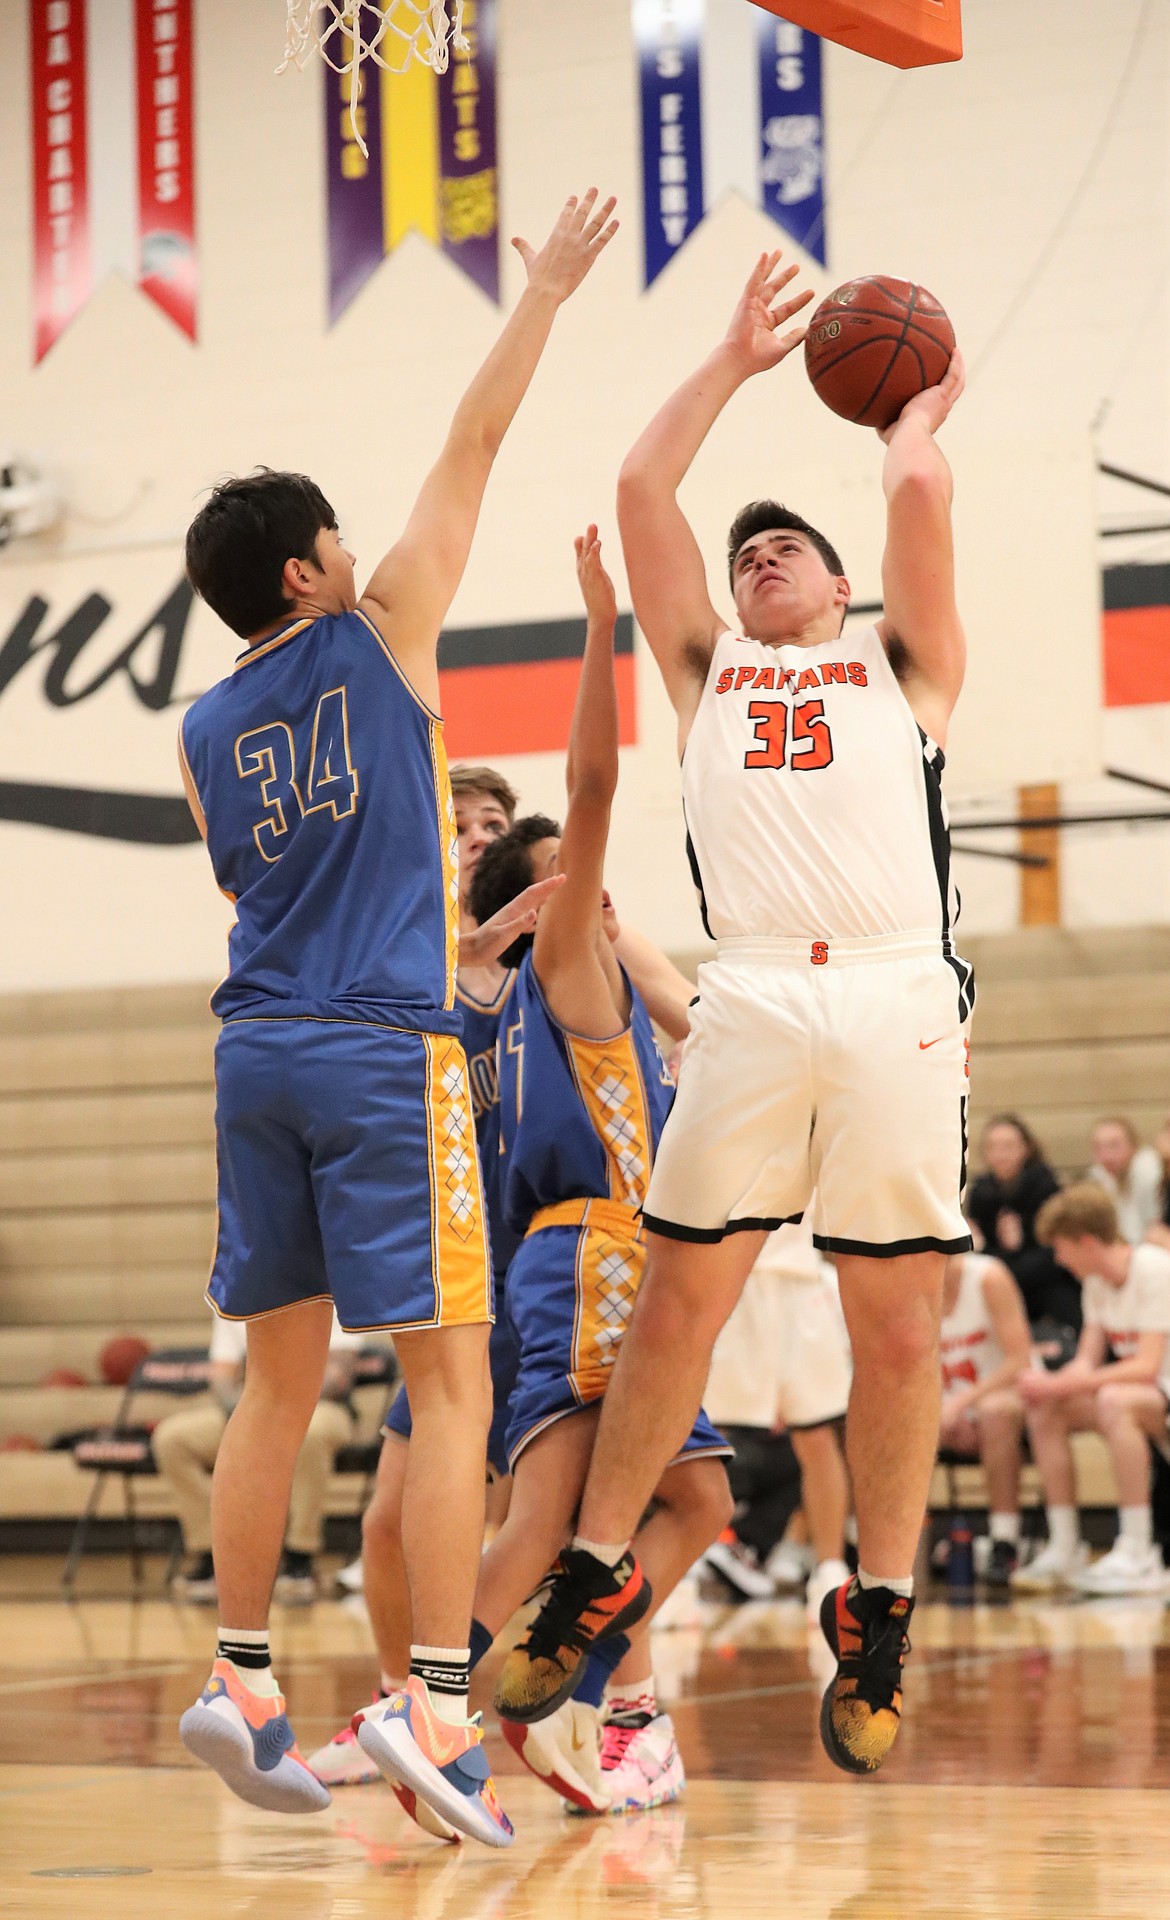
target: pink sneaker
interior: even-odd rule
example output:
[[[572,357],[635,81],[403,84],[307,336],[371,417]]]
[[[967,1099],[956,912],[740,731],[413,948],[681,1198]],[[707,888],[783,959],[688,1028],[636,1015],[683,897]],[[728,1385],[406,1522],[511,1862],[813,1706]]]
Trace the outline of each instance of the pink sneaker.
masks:
[[[423,1680],[411,1676],[404,1689],[355,1714],[353,1725],[360,1745],[392,1785],[418,1796],[413,1810],[400,1792],[399,1799],[421,1826],[421,1804],[453,1828],[498,1849],[510,1845],[515,1831],[499,1803],[482,1743],[482,1728],[479,1715],[461,1725],[452,1725],[436,1715]]]
[[[248,1803],[266,1810],[296,1814],[325,1809],[330,1803],[329,1791],[312,1773],[297,1748],[282,1696],[259,1697],[249,1691],[230,1662],[218,1658],[200,1699],[181,1716],[179,1732],[188,1751],[216,1771],[233,1792]]]
[[[328,1741],[308,1757],[306,1764],[317,1779],[326,1787],[372,1784],[381,1778],[377,1764],[361,1749],[351,1720]],[[371,1696],[374,1705],[383,1697],[379,1692]]]

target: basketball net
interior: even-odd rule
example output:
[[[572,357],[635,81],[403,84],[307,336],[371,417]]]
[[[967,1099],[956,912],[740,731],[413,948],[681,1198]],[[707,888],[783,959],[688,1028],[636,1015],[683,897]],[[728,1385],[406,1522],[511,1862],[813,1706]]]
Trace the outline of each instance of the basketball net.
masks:
[[[313,59],[319,57],[336,73],[350,76],[348,95],[352,132],[363,153],[368,152],[353,108],[360,98],[362,65],[367,59],[391,73],[404,73],[414,59],[440,74],[447,70],[451,46],[462,53],[469,47],[463,31],[463,0],[451,0],[450,8],[441,0],[385,0],[384,6],[369,0],[287,0],[285,55],[276,72],[282,72],[291,64],[301,71]]]

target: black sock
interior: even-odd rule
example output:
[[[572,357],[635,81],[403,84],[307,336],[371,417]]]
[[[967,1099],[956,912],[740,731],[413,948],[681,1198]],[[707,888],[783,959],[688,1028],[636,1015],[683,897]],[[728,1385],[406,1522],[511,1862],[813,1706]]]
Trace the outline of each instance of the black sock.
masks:
[[[237,1634],[228,1629],[221,1628],[218,1635],[216,1657],[227,1660],[240,1669],[264,1670],[271,1667],[271,1657],[267,1632],[250,1631]]]
[[[284,1574],[297,1578],[311,1576],[313,1572],[313,1555],[286,1548],[284,1552],[282,1570]]]

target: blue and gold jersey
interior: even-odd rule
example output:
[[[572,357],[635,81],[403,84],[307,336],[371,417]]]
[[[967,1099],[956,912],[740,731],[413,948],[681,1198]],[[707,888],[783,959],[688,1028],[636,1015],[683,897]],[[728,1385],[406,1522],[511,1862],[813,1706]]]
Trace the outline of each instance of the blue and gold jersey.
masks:
[[[498,1288],[521,1238],[505,1222],[502,1205],[503,1165],[500,1150],[500,1098],[497,1064],[497,1036],[508,1019],[516,973],[509,971],[494,1001],[485,1004],[456,984],[455,1004],[462,1021],[462,1038],[467,1060],[494,1268]]]
[[[359,611],[296,621],[240,657],[232,674],[191,705],[180,729],[180,746],[206,825],[207,843],[217,883],[237,907],[229,944],[229,973],[211,1002],[223,1020],[300,1015],[380,1023],[405,1029],[458,1034],[454,995],[458,945],[457,834],[440,719],[418,698],[375,626]]]
[[[630,1025],[613,1039],[593,1040],[568,1033],[553,1016],[537,981],[530,952],[521,964],[499,1035],[500,1132],[504,1171],[503,1217],[517,1233],[525,1232],[536,1211],[573,1199],[610,1199],[636,1211],[643,1203],[658,1142],[674,1094],[643,1000],[627,980],[632,1002]]]

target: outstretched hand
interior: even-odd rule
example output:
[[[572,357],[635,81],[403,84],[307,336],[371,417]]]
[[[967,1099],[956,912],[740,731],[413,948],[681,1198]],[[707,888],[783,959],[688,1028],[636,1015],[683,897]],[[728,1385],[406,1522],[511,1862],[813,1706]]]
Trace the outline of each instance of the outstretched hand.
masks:
[[[577,536],[574,542],[577,565],[577,575],[589,620],[599,626],[608,625],[612,632],[617,616],[617,606],[614,586],[602,563],[600,541],[597,525],[591,523],[584,536]]]
[[[895,421],[887,428],[879,430],[879,437],[887,445],[903,423],[914,422],[924,427],[932,436],[942,426],[965,387],[965,366],[961,352],[956,347],[941,383],[917,393],[908,401]]]
[[[531,885],[477,928],[460,932],[459,963],[463,966],[483,965],[498,958],[518,938],[535,930],[541,907],[564,882],[566,876],[558,873]]]
[[[548,239],[538,253],[523,237],[513,237],[511,244],[523,259],[531,288],[550,293],[560,304],[573,293],[618,229],[619,222],[611,216],[617,200],[612,195],[598,206],[598,189],[592,187],[579,201],[575,195],[566,202]]]
[[[802,325],[783,332],[786,322],[813,300],[813,289],[806,289],[785,300],[779,297],[800,270],[796,263],[780,268],[781,250],[777,250],[760,256],[734,312],[725,341],[744,361],[749,372],[756,373],[774,368],[804,339],[807,329]]]

